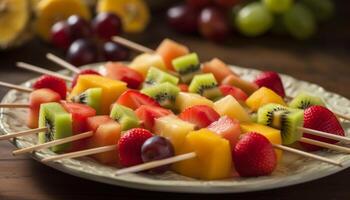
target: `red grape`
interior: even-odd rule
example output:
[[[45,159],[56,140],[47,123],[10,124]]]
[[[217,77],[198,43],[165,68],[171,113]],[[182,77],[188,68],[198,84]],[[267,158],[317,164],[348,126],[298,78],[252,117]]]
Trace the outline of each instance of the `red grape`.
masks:
[[[67,19],[67,23],[71,31],[71,36],[73,40],[84,38],[88,37],[92,35],[92,31],[88,22],[83,18],[77,15],[72,15]]]
[[[211,4],[211,0],[186,0],[187,5],[188,5],[192,8],[198,9],[199,10],[205,7],[210,5]]]
[[[122,29],[122,23],[120,18],[116,15],[111,13],[105,13],[107,12],[103,13],[100,13],[93,19],[92,26],[95,33],[99,38],[103,39],[108,40],[113,36],[118,35],[121,33]]]
[[[95,43],[92,41],[88,39],[79,39],[75,41],[74,41],[69,48],[67,54],[67,60],[71,63],[76,66],[79,66],[91,63],[96,62],[98,58],[98,49]]]
[[[64,21],[59,21],[52,26],[51,31],[51,42],[57,47],[65,50],[68,49],[68,48],[72,41],[70,28],[69,28],[68,24]]]
[[[202,10],[198,21],[198,24],[200,32],[203,36],[213,41],[217,42],[221,42],[225,40],[228,37],[230,30],[229,26],[225,17],[222,12],[217,8],[213,7],[209,7]]]
[[[171,8],[167,11],[167,15],[169,24],[176,30],[180,32],[189,33],[193,33],[197,31],[197,24],[199,13],[198,11],[185,5],[179,5]]]
[[[130,51],[126,48],[116,43],[111,41],[108,41],[103,44],[103,56],[106,61],[119,61],[126,60],[128,59],[130,55]]]

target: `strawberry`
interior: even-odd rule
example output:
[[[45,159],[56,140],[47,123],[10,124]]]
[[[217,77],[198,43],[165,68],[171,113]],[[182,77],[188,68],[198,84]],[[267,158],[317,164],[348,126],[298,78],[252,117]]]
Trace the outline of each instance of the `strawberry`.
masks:
[[[75,75],[72,82],[72,87],[71,85],[72,89],[76,84],[79,76],[82,75],[92,74],[93,75],[98,75],[102,76],[100,73],[94,70],[90,69],[83,69],[85,70],[81,70],[80,73]]]
[[[235,167],[236,170],[241,177],[251,177],[268,175],[272,173],[276,167],[277,163],[277,157],[275,153],[274,149],[272,145],[267,138],[258,133],[252,132],[244,135],[240,141],[236,145],[233,151],[232,155]]]
[[[126,106],[134,110],[135,110],[141,106],[141,105],[145,105],[160,106],[159,103],[150,97],[135,90],[128,90],[126,91],[120,95],[116,103]]]
[[[66,84],[64,80],[50,75],[44,75],[42,76],[34,82],[33,87],[35,89],[47,88],[52,90],[56,92],[60,95],[62,99],[66,99],[67,92],[67,88]]]
[[[156,119],[160,117],[168,115],[173,113],[169,110],[158,106],[145,105],[141,105],[138,109],[135,110],[135,113],[140,120],[143,121],[143,125],[146,129],[151,130],[153,130],[153,127]]]
[[[223,85],[219,86],[219,88],[221,92],[224,96],[229,95],[233,96],[236,100],[241,101],[245,101],[248,97],[248,96],[244,91],[239,88],[233,86],[227,85]]]
[[[188,92],[188,90],[189,86],[186,84],[179,84],[178,86],[181,92]]]
[[[139,128],[134,128],[127,131],[127,132],[122,135],[118,142],[118,146],[120,163],[123,166],[127,167],[135,165],[140,164],[144,161],[142,161],[141,152],[141,148],[145,141],[153,136],[151,132],[145,129]]]
[[[266,71],[257,76],[254,82],[260,87],[266,87],[272,90],[277,93],[277,94],[283,98],[285,97],[285,93],[283,84],[280,77],[278,73],[271,71]]]
[[[138,89],[144,80],[143,75],[138,72],[128,67],[121,63],[117,62],[109,62],[105,65],[106,71],[106,77],[117,80],[122,80],[120,81],[126,82],[128,87],[134,89]]]
[[[220,117],[220,115],[212,108],[208,106],[204,105],[195,105],[184,110],[179,116],[182,120],[187,121],[196,125],[197,128],[204,128],[206,127],[215,121],[217,121]]]
[[[304,110],[304,127],[316,130],[343,136],[345,135],[344,129],[342,127],[337,118],[331,111],[324,107],[320,106],[312,106]],[[330,139],[313,135],[305,133],[304,132],[303,136],[311,139],[329,143],[336,143],[337,141]],[[322,149],[321,147],[315,146],[310,144],[302,143],[303,142],[300,143],[303,148],[308,151],[314,151]]]
[[[240,125],[238,120],[232,119],[226,116],[224,116],[219,119],[220,120],[215,121],[208,126],[207,128],[220,136],[225,139],[229,141],[232,149],[233,149],[237,142],[238,142],[240,134],[241,134]]]

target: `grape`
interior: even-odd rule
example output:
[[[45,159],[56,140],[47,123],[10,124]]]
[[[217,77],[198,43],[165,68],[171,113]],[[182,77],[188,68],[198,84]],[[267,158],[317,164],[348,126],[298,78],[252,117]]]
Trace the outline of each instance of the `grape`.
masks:
[[[119,35],[122,31],[122,24],[121,20],[117,15],[110,13],[100,13],[93,19],[92,24],[92,26],[95,33],[98,37],[102,39],[107,40],[111,39],[112,36]]]
[[[52,26],[51,31],[51,42],[57,47],[65,50],[68,49],[68,48],[72,41],[70,28],[69,28],[68,24],[64,21],[59,21]]]
[[[256,36],[260,35],[264,33],[272,26],[273,22],[273,17],[271,14],[263,4],[258,2],[254,2],[247,5],[242,8],[238,13],[235,21],[237,26],[237,27],[241,33],[247,36]]]
[[[92,41],[88,39],[79,39],[75,41],[74,41],[70,46],[67,53],[67,60],[71,63],[76,66],[79,66],[91,63],[96,62],[98,58],[98,49],[95,43]]]
[[[167,11],[167,15],[168,21],[171,27],[180,32],[187,33],[193,33],[197,31],[197,22],[199,14],[200,13],[196,10],[185,5],[179,5],[171,8]]]
[[[167,139],[163,137],[159,136],[153,136],[145,141],[141,149],[141,155],[143,162],[147,162],[168,158],[174,156],[174,148],[170,141]],[[162,173],[168,170],[170,166],[169,165],[165,165],[165,166],[158,167],[151,170],[150,171],[150,172],[155,173]]]
[[[309,8],[312,12],[316,18],[316,19],[320,21],[324,21],[332,17],[333,14],[335,9],[334,6],[333,1],[329,0],[302,0],[301,2]]]
[[[231,8],[236,5],[241,1],[239,0],[214,0],[214,3],[219,6],[223,8]]]
[[[294,6],[283,15],[283,21],[284,25],[289,33],[293,36],[298,39],[306,39],[310,37],[314,34],[316,27],[315,19],[314,18],[310,10],[309,10],[304,6],[301,4],[295,4]]]
[[[293,2],[293,0],[263,0],[264,5],[271,11],[275,13],[282,13],[286,11],[292,6]]]
[[[205,7],[210,5],[211,4],[211,0],[186,0],[187,5],[191,7],[192,8],[198,9],[199,10]]]
[[[210,7],[203,9],[200,14],[200,16],[198,20],[198,24],[200,33],[205,37],[213,41],[217,42],[221,42],[225,40],[228,36],[230,31],[229,26],[224,15],[223,14],[220,10],[214,7]]]
[[[126,60],[128,59],[130,55],[130,51],[126,48],[116,43],[111,41],[108,41],[103,44],[103,55],[105,60],[108,61],[119,61]]]
[[[88,37],[92,35],[92,31],[88,22],[83,18],[77,15],[72,15],[67,19],[67,23],[71,31],[71,36],[73,40],[84,38]]]

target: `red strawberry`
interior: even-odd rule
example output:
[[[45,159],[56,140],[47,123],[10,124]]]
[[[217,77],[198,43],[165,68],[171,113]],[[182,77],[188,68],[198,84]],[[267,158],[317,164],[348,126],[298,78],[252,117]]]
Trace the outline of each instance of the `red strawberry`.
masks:
[[[150,97],[135,90],[128,90],[126,91],[120,95],[116,103],[126,106],[134,110],[135,110],[141,106],[141,105],[145,105],[160,106],[159,103]]]
[[[188,92],[188,90],[189,86],[186,84],[179,84],[178,86],[181,92]]]
[[[44,75],[42,76],[34,82],[33,87],[35,89],[47,88],[52,90],[56,92],[60,95],[62,99],[66,99],[67,92],[67,88],[66,84],[64,80],[53,76],[48,75]]]
[[[73,130],[74,134],[77,134],[87,131],[87,119],[96,115],[96,111],[92,108],[86,105],[82,104],[74,103],[63,101],[61,101],[61,105],[64,107],[66,111],[72,114],[73,124]]]
[[[144,80],[143,75],[138,72],[128,67],[121,63],[117,62],[109,62],[105,65],[106,71],[106,77],[117,80],[122,80],[120,81],[126,82],[128,87],[134,89],[138,89]]]
[[[133,128],[128,131],[122,135],[118,142],[118,146],[120,163],[123,166],[127,167],[135,165],[140,164],[142,163],[141,150],[141,148],[145,141],[153,136],[152,133],[145,129],[139,128]]]
[[[267,138],[262,135],[258,133],[252,132],[253,133],[248,133],[244,135],[240,141],[238,142],[233,150],[233,154],[232,155],[235,166],[236,171],[238,172],[240,176],[245,177],[251,177],[268,175],[272,173],[276,167],[277,163],[277,157],[275,153],[274,149],[272,145]]]
[[[304,127],[316,130],[334,134],[344,136],[345,134],[344,130],[339,122],[337,118],[331,111],[324,107],[320,106],[312,106],[304,110]],[[338,141],[305,133],[304,132],[303,136],[311,139],[329,143],[335,143]],[[316,146],[300,142],[301,146],[307,150],[308,151],[314,151],[322,149],[321,147]]]
[[[240,133],[241,135],[240,125],[238,120],[232,119],[226,116],[223,116],[218,120],[210,124],[207,128],[230,142],[231,148],[234,148],[239,139]]]
[[[226,95],[230,95],[234,97],[236,100],[241,101],[245,101],[248,97],[248,96],[244,91],[239,88],[233,86],[227,85],[222,85],[220,86],[219,87],[219,88],[222,94],[226,96]]]
[[[208,106],[204,105],[195,105],[184,110],[179,116],[181,119],[189,122],[195,124],[197,128],[204,128],[206,127],[215,121],[217,121],[220,117],[220,115],[212,108]]]
[[[72,82],[72,88],[76,85],[78,78],[80,75],[88,75],[86,74],[100,75],[100,76],[102,75],[98,72],[94,70],[90,69],[83,69],[85,70],[81,70],[80,73],[75,75]]]
[[[143,125],[146,129],[151,130],[153,130],[154,123],[157,118],[171,114],[173,113],[169,110],[158,106],[145,105],[141,105],[138,109],[136,109],[135,113],[140,120],[143,121]]]
[[[277,94],[283,98],[285,97],[285,93],[284,89],[283,84],[280,77],[278,73],[271,71],[266,71],[257,76],[254,82],[260,87],[266,87],[272,90],[277,93]]]

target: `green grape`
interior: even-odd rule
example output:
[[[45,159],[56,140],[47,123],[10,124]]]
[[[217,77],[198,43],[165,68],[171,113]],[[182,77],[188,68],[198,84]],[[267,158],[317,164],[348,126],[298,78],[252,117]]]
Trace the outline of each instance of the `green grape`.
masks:
[[[262,0],[265,6],[271,11],[275,13],[282,13],[286,11],[292,6],[293,2],[293,0]]]
[[[258,2],[254,2],[249,4],[245,6],[239,11],[235,20],[235,22],[239,31],[243,34],[247,36],[256,36],[260,35],[264,33],[272,26],[273,22],[273,17],[272,15],[263,4]]]
[[[306,39],[310,37],[314,34],[316,29],[316,25],[315,20],[311,12],[308,8],[303,5],[298,3],[298,4],[293,5],[291,9],[290,9],[285,13],[283,15],[283,19],[284,25],[289,33],[293,36],[298,39]]]
[[[309,8],[312,12],[316,18],[316,19],[320,21],[324,21],[332,17],[333,14],[335,9],[334,4],[332,0],[302,0],[301,2]]]

